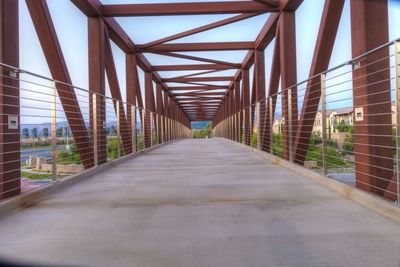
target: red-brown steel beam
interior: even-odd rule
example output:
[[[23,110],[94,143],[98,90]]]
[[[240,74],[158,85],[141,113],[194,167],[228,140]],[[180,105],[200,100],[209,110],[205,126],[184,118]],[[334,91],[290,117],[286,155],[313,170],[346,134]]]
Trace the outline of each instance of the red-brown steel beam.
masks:
[[[218,64],[192,64],[190,65],[163,65],[153,66],[152,69],[154,71],[179,71],[200,70],[222,70],[237,69],[241,67],[241,65],[240,64],[235,66],[230,66]]]
[[[235,120],[236,118],[235,125],[235,141],[240,142],[241,134],[242,134],[241,127],[241,120],[240,112],[241,102],[240,83],[239,81],[235,81],[234,85],[234,89],[235,113],[236,111]]]
[[[250,112],[249,108],[250,104],[250,93],[249,70],[247,69],[243,69],[242,80],[242,106],[244,110],[244,136],[246,146],[251,144],[251,133]]]
[[[157,121],[156,119],[157,127],[157,140],[160,145],[162,141],[162,128],[163,126],[162,119],[161,115],[162,117],[164,114],[164,110],[162,94],[162,85],[158,83],[156,85],[156,96],[157,114]]]
[[[150,72],[145,72],[145,101],[146,105],[145,106],[146,110],[145,113],[145,129],[144,142],[145,148],[147,148],[151,146],[152,138],[152,133],[151,129],[152,121],[151,112],[155,112],[155,102],[154,97],[153,82],[152,73]]]
[[[204,71],[188,74],[175,77],[176,78],[185,78],[198,76],[212,73],[220,72],[221,71],[225,71],[223,70],[208,70]]]
[[[269,88],[268,93],[268,97],[266,105],[266,109],[265,111],[266,115],[264,118],[264,122],[263,124],[265,128],[264,134],[265,136],[265,141],[263,145],[262,149],[270,152],[271,146],[270,148],[271,140],[271,130],[273,126],[271,123],[271,115],[273,124],[275,112],[277,99],[278,95],[277,96],[279,84],[281,71],[280,58],[280,41],[279,32],[278,30],[275,39],[273,55],[270,76]],[[272,100],[272,116],[270,110],[270,104],[269,98],[273,99]]]
[[[200,100],[204,101],[213,100],[221,100],[221,98],[219,97],[187,97],[183,98],[177,98],[177,102],[178,100],[181,104],[183,100],[184,101],[190,101],[188,100],[192,101],[194,100],[195,101]]]
[[[167,3],[145,4],[131,4],[109,5],[103,5],[102,10],[103,15],[107,17],[134,16],[154,16],[177,15],[198,15],[202,14],[206,15],[213,14],[227,14],[248,13],[271,12],[275,12],[279,10],[278,6],[273,7],[251,1],[230,1],[226,2],[208,2],[186,3]]]
[[[143,108],[143,102],[141,94],[140,84],[138,75],[137,66],[137,62],[136,55],[134,54],[126,54],[126,87],[127,101],[129,104]]]
[[[297,80],[296,55],[296,37],[295,16],[295,12],[281,12],[279,20],[280,56],[282,99],[282,112],[285,123],[282,128],[283,148],[283,158],[289,159],[290,152],[289,141],[290,131],[292,134],[292,145],[293,143],[297,127],[298,113],[297,88],[296,86]],[[292,124],[290,129],[289,126],[289,108],[291,109],[292,116],[291,117]],[[291,106],[289,107],[289,97],[288,88],[291,87]]]
[[[162,44],[154,46],[150,48],[145,48],[141,45],[136,46],[138,51],[143,52],[161,51],[172,52],[200,51],[216,51],[239,50],[248,50],[254,48],[254,42],[210,42],[206,43],[174,43]]]
[[[393,175],[393,162],[391,104],[389,48],[384,48],[360,59],[360,68],[353,68],[353,105],[355,109],[359,108],[363,110],[363,114],[361,118],[355,115],[354,126],[354,148],[356,180],[356,187],[392,199],[396,199],[396,179]],[[366,1],[354,0],[350,2],[352,43],[352,58],[356,57],[388,42],[389,35],[388,22],[388,6],[387,1]],[[387,191],[391,187],[391,192]]]
[[[19,98],[20,94],[18,89],[20,85],[18,79],[6,78],[10,76],[10,69],[6,68],[1,68],[0,85],[0,175],[0,200],[17,195],[21,192],[20,167],[20,124],[14,129],[8,128],[8,115],[13,115],[18,118],[18,125],[20,120],[20,105]],[[19,46],[18,5],[19,1],[11,0],[2,0],[0,3],[0,62],[18,68],[19,66]]]
[[[208,96],[220,96],[224,95],[224,92],[212,92],[200,93],[196,93],[191,92],[187,93],[175,93],[175,96],[201,96],[199,97]]]
[[[91,93],[89,101],[91,137],[94,143],[94,132],[96,132],[97,138],[97,143],[93,144],[96,148],[98,164],[102,164],[107,162],[107,149],[106,130],[103,126],[106,120],[105,89],[105,26],[102,19],[95,17],[88,17],[88,51],[89,81],[89,90]],[[93,109],[96,106],[96,124],[94,124]],[[96,103],[94,103],[94,97],[96,97]],[[97,128],[93,127],[97,124]]]
[[[255,53],[254,71],[255,85],[255,100],[260,103],[260,112],[257,116],[260,122],[265,121],[265,115],[266,117],[265,110],[266,107],[265,102],[266,91],[265,70],[265,57],[264,50],[256,50]],[[258,125],[258,128],[260,140],[259,141],[261,149],[265,143],[265,131],[264,125]]]
[[[167,37],[147,43],[143,45],[143,48],[147,48],[156,45],[168,42],[195,34],[223,26],[236,22],[256,16],[262,13],[251,13],[249,14],[242,14],[229,18],[219,21],[215,22],[199,27],[183,32]]]
[[[254,49],[259,50],[264,50],[269,44],[272,40],[275,35],[279,16],[278,14],[271,14],[268,18],[266,22],[263,26],[261,30],[259,35],[257,37],[255,42]],[[250,50],[246,55],[242,63],[242,69],[249,69],[254,62],[255,51],[254,50]],[[235,75],[234,81],[237,81],[241,79],[242,71],[238,70]],[[229,86],[229,87],[233,89],[233,80]]]
[[[279,14],[271,14],[266,22],[263,26],[259,34],[256,39],[255,44],[255,48],[259,50],[263,50],[264,49],[268,46],[275,36],[277,26],[279,18]]]
[[[65,84],[72,84],[56,33],[48,7],[46,1],[42,0],[25,0],[29,11],[46,59],[50,71],[53,79],[64,83],[56,83],[57,91],[74,138],[80,157],[85,168],[89,168],[93,166],[94,161],[93,154],[93,149],[89,135],[87,131],[83,117],[73,87]]]
[[[303,0],[280,0],[280,9],[284,11],[287,11],[292,12],[296,11],[298,7],[302,4]]]
[[[194,90],[213,90],[228,89],[228,87],[226,86],[213,86],[208,85],[204,86],[189,86],[173,87],[169,87],[170,92],[171,91]]]
[[[103,17],[105,23],[107,26],[109,32],[110,38],[117,46],[127,54],[131,54],[136,52],[136,48],[133,42],[117,22],[114,18],[106,18],[102,16],[102,12],[101,9],[102,5],[99,0],[71,0],[84,14],[90,17]],[[141,53],[136,54],[137,58],[137,64],[143,71],[147,72],[151,71],[151,64],[147,60]],[[160,83],[162,78],[154,71],[153,76],[154,81]],[[167,86],[163,83],[164,90],[167,90]],[[172,97],[174,96],[171,94],[169,95]]]
[[[270,6],[270,7],[274,7],[279,6],[279,0],[252,0],[256,2],[257,2]]]
[[[124,106],[122,100],[121,90],[120,89],[116,70],[110,41],[107,30],[105,31],[106,36],[104,50],[105,48],[105,65],[109,86],[113,100],[114,109],[116,115],[118,109],[120,116],[119,120],[120,122],[120,132],[124,150],[124,154],[128,154],[132,153],[132,142],[131,131],[128,123],[126,117]],[[119,105],[117,105],[117,101],[119,101]]]
[[[171,52],[151,51],[149,51],[149,53],[161,55],[171,57],[186,59],[196,61],[205,62],[209,63],[225,65],[235,67],[239,64],[238,63],[234,63],[228,62],[212,59],[201,57],[188,55],[175,53]]]
[[[323,11],[313,57],[309,75],[309,77],[315,77],[308,80],[304,98],[303,105],[298,125],[298,129],[296,135],[293,152],[294,156],[294,161],[303,166],[305,159],[314,123],[321,97],[321,77],[316,75],[325,71],[328,69],[329,64],[341,16],[344,4],[344,0],[326,0]]]
[[[234,77],[224,76],[220,77],[201,77],[183,78],[166,78],[161,81],[165,82],[200,82],[219,81],[232,81]]]
[[[167,92],[164,91],[163,94],[163,98],[164,116],[165,116],[164,123],[165,127],[164,128],[164,139],[167,143],[169,140],[169,130],[170,132],[168,120],[169,116],[169,97],[167,93]]]

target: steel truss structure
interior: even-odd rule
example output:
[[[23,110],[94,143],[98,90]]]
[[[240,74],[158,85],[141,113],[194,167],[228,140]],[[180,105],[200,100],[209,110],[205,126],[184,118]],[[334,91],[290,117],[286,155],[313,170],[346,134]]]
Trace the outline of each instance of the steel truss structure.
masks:
[[[144,124],[151,124],[150,112],[169,117],[190,128],[190,121],[212,120],[215,127],[233,114],[239,114],[227,123],[231,131],[230,138],[238,140],[245,135],[246,144],[250,144],[254,119],[254,104],[265,99],[270,99],[259,106],[258,118],[265,126],[259,128],[260,150],[271,151],[271,125],[275,113],[279,83],[282,88],[291,88],[281,93],[282,115],[285,121],[290,122],[283,125],[283,157],[303,165],[321,97],[321,88],[318,74],[327,70],[331,56],[345,0],[326,0],[323,11],[302,108],[298,110],[296,55],[296,11],[303,0],[269,0],[148,4],[127,4],[105,5],[99,0],[70,0],[88,18],[89,86],[92,93],[105,95],[105,74],[108,80],[113,99],[122,100],[110,42],[114,42],[126,55],[126,96],[128,104],[150,110],[145,115]],[[98,150],[102,150],[106,144],[105,137],[100,136],[92,146],[93,138],[91,129],[86,129],[73,88],[67,85],[72,83],[46,0],[25,0],[53,79],[61,82],[57,84],[58,94],[64,99],[63,106],[85,168],[93,167],[93,146]],[[135,44],[118,24],[114,17],[189,15],[198,14],[235,14],[225,19],[144,44]],[[388,42],[388,22],[387,1],[351,0],[352,53],[354,57]],[[254,17],[264,13],[271,13],[254,42],[185,43],[169,43],[175,40]],[[390,104],[381,104],[390,98],[390,93],[384,93],[387,83],[373,84],[373,80],[388,76],[388,71],[368,77],[383,66],[373,66],[354,70],[354,87],[363,88],[354,92],[354,106],[369,106],[363,110],[366,116],[380,110],[390,110]],[[370,146],[358,146],[356,157],[359,187],[383,196],[389,182],[373,180],[370,175],[382,171],[372,166],[384,165],[388,168],[384,175],[388,181],[394,179],[391,161],[381,159],[393,156],[391,149],[371,150]],[[18,0],[0,0],[1,43],[0,59],[2,63],[17,67],[19,63],[18,38]],[[366,136],[356,136],[355,142],[384,145],[391,142],[391,127],[373,126],[383,121],[390,122],[390,115],[369,118],[368,126],[355,124],[355,131]],[[244,50],[248,51],[242,62],[230,62],[178,53],[197,51],[229,51]],[[5,153],[18,150],[14,142],[19,140],[19,134],[7,128],[7,117],[2,115],[0,125],[0,133],[15,133],[0,136],[0,162],[4,162]],[[17,160],[10,164],[1,164],[2,182],[9,180],[16,181],[1,187],[2,192],[18,186],[19,172],[16,167],[20,154],[14,151],[6,156]],[[143,54],[148,53],[203,62],[202,64],[152,66]],[[132,112],[115,103],[115,110],[122,114],[121,119],[122,138],[125,151],[131,152],[132,138],[129,132]],[[18,107],[18,92],[7,92],[7,86],[0,86],[2,114],[19,114],[19,108],[6,108],[7,103]],[[266,84],[264,50],[275,39],[269,85]],[[170,78],[160,77],[158,71],[194,71],[199,71],[194,74]],[[91,98],[90,107],[96,109],[97,114],[105,114],[102,97]],[[372,56],[361,59],[360,65],[387,56],[388,50],[382,50]],[[145,96],[141,95],[138,73],[138,67],[145,72]],[[235,76],[206,76],[202,75],[231,69],[236,70]],[[104,116],[91,117],[92,125],[103,125]],[[19,86],[17,80],[11,81],[0,77],[2,85]],[[355,96],[381,92],[380,97],[359,98]],[[228,87],[212,84],[221,81],[229,81]],[[254,68],[253,83],[250,87],[250,68]],[[3,92],[12,93],[17,98],[3,97]],[[149,143],[152,132],[146,131],[145,138]],[[183,86],[167,86],[170,82],[181,83]],[[107,159],[99,156],[98,163],[104,163]],[[16,191],[4,196],[8,197],[20,193]],[[378,131],[381,137],[373,137]],[[156,85],[154,95],[153,81]],[[4,69],[2,75],[8,75]],[[381,64],[389,64],[383,60]]]

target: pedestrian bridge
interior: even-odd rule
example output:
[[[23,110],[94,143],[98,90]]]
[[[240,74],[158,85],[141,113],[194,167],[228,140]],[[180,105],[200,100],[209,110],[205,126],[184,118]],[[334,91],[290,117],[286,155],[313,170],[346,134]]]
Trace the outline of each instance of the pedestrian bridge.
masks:
[[[400,62],[399,1],[378,0],[306,0],[182,0],[74,0],[68,1],[24,0],[0,0],[0,266],[6,261],[32,265],[160,267],[340,267],[346,266],[400,267]]]
[[[400,228],[399,224],[341,195],[302,175],[273,163],[258,153],[253,152],[243,145],[224,139],[209,139],[184,139],[163,146],[117,165],[47,196],[37,204],[6,217],[0,221],[0,255],[4,259],[43,264],[63,264],[67,266],[135,266],[140,267],[161,266],[165,267],[190,266],[250,266],[254,267],[279,266],[372,266],[400,266]]]

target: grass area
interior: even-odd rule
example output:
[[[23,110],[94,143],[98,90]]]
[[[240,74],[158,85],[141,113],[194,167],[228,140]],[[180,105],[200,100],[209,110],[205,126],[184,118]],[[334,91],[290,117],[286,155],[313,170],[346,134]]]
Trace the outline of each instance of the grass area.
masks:
[[[310,144],[309,144],[306,157],[306,161],[316,161],[319,168],[323,167],[323,156],[322,149],[321,138],[313,135],[310,140]],[[328,161],[328,168],[335,168],[350,167],[349,163],[344,159],[336,147],[332,145],[332,146],[328,143],[328,147],[327,149],[328,153],[327,157]],[[273,134],[273,154],[282,158],[283,154],[283,145],[282,134]],[[253,144],[257,145],[257,140],[253,140]]]
[[[48,173],[34,173],[26,172],[22,171],[21,173],[21,177],[33,180],[38,180],[47,179],[52,177],[52,174]]]
[[[327,158],[328,164],[328,168],[348,167],[348,164],[341,156],[337,151],[337,150],[331,147],[327,148],[328,153]],[[310,146],[310,147],[307,152],[306,161],[316,161],[318,166],[318,167],[322,167],[323,163],[323,158],[322,147],[320,147]]]

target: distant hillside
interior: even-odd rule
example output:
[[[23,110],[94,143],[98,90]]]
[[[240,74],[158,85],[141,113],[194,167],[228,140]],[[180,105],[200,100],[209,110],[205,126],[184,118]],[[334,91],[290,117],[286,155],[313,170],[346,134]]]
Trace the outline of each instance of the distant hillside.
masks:
[[[196,130],[200,130],[205,128],[206,127],[208,123],[212,123],[208,121],[200,121],[198,122],[192,122],[192,129]]]

